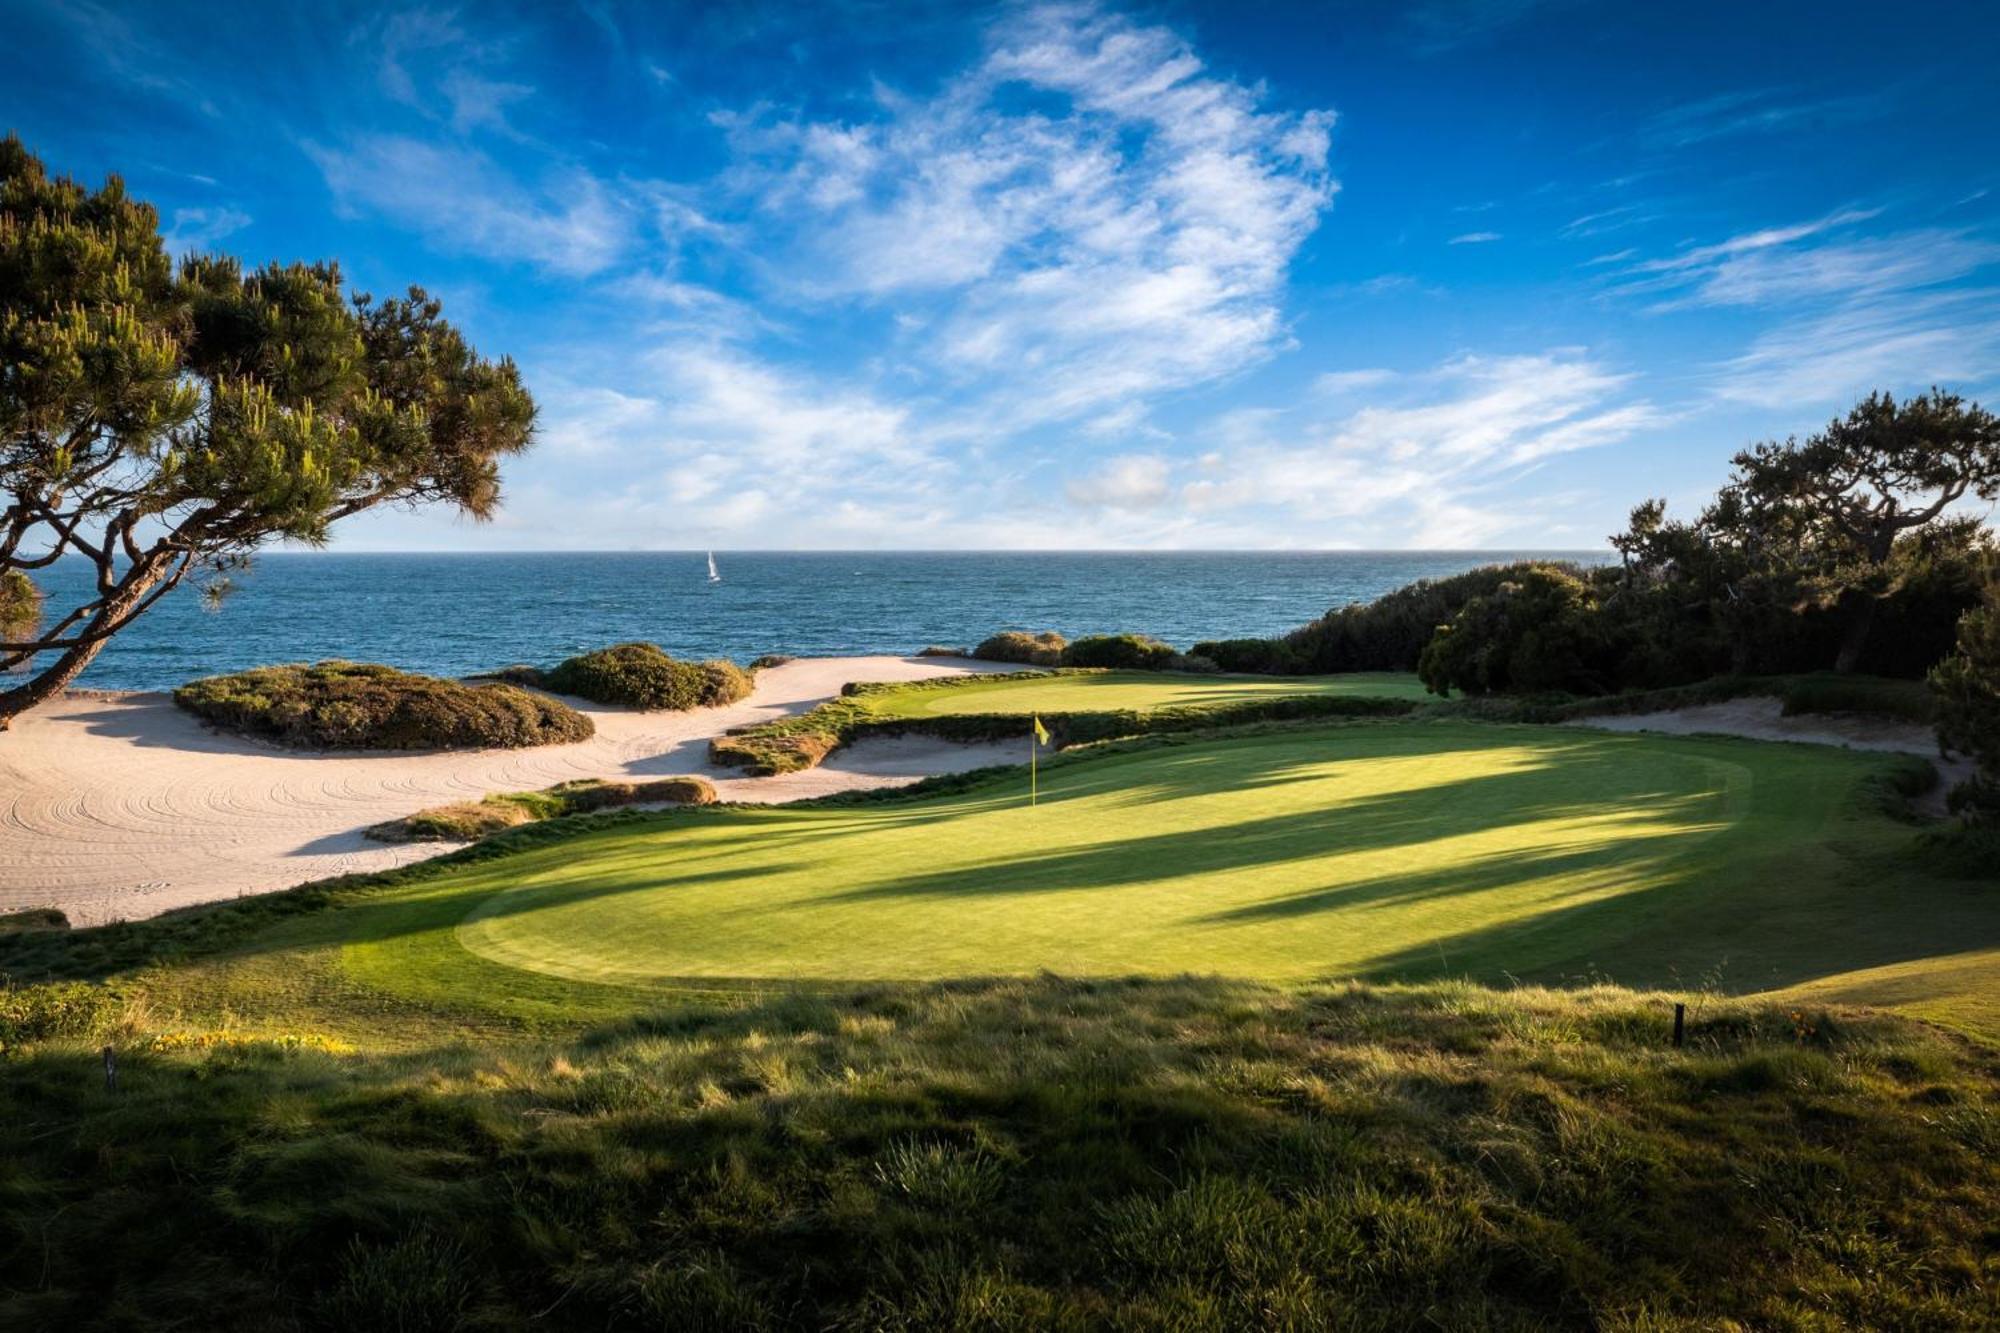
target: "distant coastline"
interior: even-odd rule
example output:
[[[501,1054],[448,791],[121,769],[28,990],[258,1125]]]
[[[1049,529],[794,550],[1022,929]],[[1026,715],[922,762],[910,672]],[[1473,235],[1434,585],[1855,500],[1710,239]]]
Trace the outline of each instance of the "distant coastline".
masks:
[[[999,628],[1055,629],[1069,635],[1132,629],[1184,646],[1199,639],[1277,634],[1349,601],[1367,601],[1419,578],[1441,577],[1483,564],[1533,557],[1599,562],[1613,558],[1607,551],[1053,552],[762,552],[718,550],[719,584],[706,583],[705,552],[380,553],[280,552],[262,555],[220,611],[209,612],[191,590],[177,593],[116,639],[77,684],[84,689],[162,691],[196,676],[280,662],[340,657],[383,662],[431,674],[463,675],[523,661],[548,663],[585,648],[628,639],[655,640],[679,656],[748,659],[767,652],[822,656],[912,653],[930,644],[968,644]],[[58,601],[89,577],[81,563],[48,570],[47,584]]]

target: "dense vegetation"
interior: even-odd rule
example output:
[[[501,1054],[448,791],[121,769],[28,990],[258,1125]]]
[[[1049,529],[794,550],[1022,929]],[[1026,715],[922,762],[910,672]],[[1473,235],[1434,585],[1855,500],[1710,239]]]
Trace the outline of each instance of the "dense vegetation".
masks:
[[[473,685],[405,672],[381,665],[328,661],[312,665],[274,666],[193,681],[174,691],[175,704],[219,727],[297,747],[321,749],[444,749],[533,746],[586,740],[595,732],[590,719],[555,700],[503,683]]]
[[[1668,997],[1627,992],[1344,987],[1288,992],[1210,981],[1093,982],[1050,978],[783,994],[733,1009],[674,1010],[535,1040],[500,1035],[358,1054],[339,1030],[242,1031],[162,1024],[138,1007],[116,1027],[121,1087],[104,1093],[93,1041],[45,1039],[12,1056],[0,1094],[0,1322],[13,1327],[449,1329],[1084,1329],[1992,1328],[2000,1315],[1992,1220],[2000,1205],[2000,1125],[1992,1058],[1907,1023],[1710,999],[1696,1010],[1687,1049],[1667,1046]]]
[[[1953,653],[1934,670],[1930,678],[1938,699],[1938,735],[1943,748],[1972,757],[1977,767],[1974,776],[1951,794],[1953,808],[1984,823],[2000,823],[2000,579],[1988,585],[1984,602],[1966,613],[1960,623]]]
[[[1003,631],[987,638],[975,647],[972,656],[983,660],[1053,667],[1062,665],[1066,639],[1061,635],[1052,631],[1032,634],[1024,631]]]
[[[749,696],[754,685],[750,675],[733,663],[721,660],[690,662],[673,659],[655,644],[632,641],[571,657],[543,675],[540,681],[548,690],[597,702],[649,710],[684,710],[735,703]]]
[[[476,802],[463,802],[431,808],[365,830],[369,837],[388,842],[435,841],[470,841],[528,823],[632,805],[658,804],[695,805],[714,803],[717,798],[713,784],[699,776],[679,776],[634,781],[578,780],[535,791],[491,794]]]
[[[1067,667],[1145,670],[1164,670],[1176,665],[1179,655],[1174,648],[1149,635],[1125,634],[1090,636],[1070,642],[1063,651],[1062,664]]]
[[[190,576],[214,575],[208,591],[220,593],[224,575],[272,539],[322,543],[334,522],[386,503],[447,503],[480,518],[498,505],[498,460],[528,446],[536,409],[512,362],[482,360],[421,289],[382,302],[348,291],[336,264],[271,264],[253,271],[217,254],[168,255],[154,207],[129,197],[115,175],[95,190],[55,176],[12,134],[0,140],[0,669],[24,668],[28,679],[0,693],[0,727],[70,684],[113,637]],[[92,564],[91,591],[45,625],[18,612],[34,595],[30,574],[66,557]]]

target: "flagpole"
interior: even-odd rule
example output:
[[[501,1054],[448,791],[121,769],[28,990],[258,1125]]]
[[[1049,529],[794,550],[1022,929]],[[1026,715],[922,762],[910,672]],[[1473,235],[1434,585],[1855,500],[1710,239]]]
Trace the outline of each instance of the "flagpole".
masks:
[[[1037,806],[1038,798],[1038,755],[1039,743],[1035,733],[1031,728],[1030,737],[1031,761],[1031,807]]]

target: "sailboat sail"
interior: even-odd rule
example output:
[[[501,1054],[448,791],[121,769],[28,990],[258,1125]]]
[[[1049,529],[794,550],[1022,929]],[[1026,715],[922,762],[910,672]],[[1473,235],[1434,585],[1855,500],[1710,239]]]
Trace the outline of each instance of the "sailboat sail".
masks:
[[[715,583],[721,581],[712,550],[707,556],[708,582]]]

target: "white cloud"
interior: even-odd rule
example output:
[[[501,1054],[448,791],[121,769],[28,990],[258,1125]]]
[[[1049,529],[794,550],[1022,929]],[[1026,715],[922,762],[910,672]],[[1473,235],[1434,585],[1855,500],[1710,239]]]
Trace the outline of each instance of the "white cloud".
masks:
[[[1075,504],[1125,509],[1152,509],[1164,502],[1170,494],[1170,466],[1167,459],[1157,455],[1122,455],[1108,460],[1091,473],[1068,483],[1065,494]]]
[[[1710,388],[1723,401],[1779,408],[1839,403],[1881,388],[1903,393],[1937,383],[1978,382],[2000,372],[2000,316],[1993,315],[1992,292],[1955,285],[2000,263],[2000,245],[1963,229],[1921,228],[1870,235],[1856,231],[1881,211],[1847,209],[1808,222],[1761,229],[1626,268],[1615,294],[1658,296],[1650,310],[1668,312],[1695,307],[1733,307],[1772,312],[1773,317],[1743,352],[1716,365]]]
[[[1720,366],[1714,390],[1721,399],[1776,408],[1846,403],[1878,389],[1902,392],[1921,390],[1935,383],[1949,386],[1983,382],[2000,373],[2000,290],[1977,289],[1923,294],[1901,293],[1892,299],[1850,302],[1820,314],[1784,323],[1757,337],[1745,352]]]
[[[1263,110],[1261,91],[1212,75],[1176,34],[1080,6],[1048,6],[1010,15],[993,27],[983,59],[928,100],[881,92],[879,117],[851,124],[721,118],[752,168],[737,179],[781,225],[805,213],[780,280],[821,296],[924,307],[923,333],[904,348],[907,358],[975,399],[977,414],[1000,430],[1114,411],[1154,395],[1226,376],[1274,352],[1287,337],[1279,306],[1287,267],[1334,193],[1326,168],[1330,114]]]
[[[222,240],[248,226],[253,220],[248,213],[228,205],[209,208],[176,208],[170,224],[161,237],[167,254],[176,256],[213,250]]]
[[[1617,443],[1669,420],[1666,414],[1645,400],[1620,400],[1631,379],[1575,351],[1534,356],[1460,356],[1429,371],[1381,380],[1369,372],[1381,401],[1325,422],[1292,425],[1287,414],[1237,414],[1217,427],[1228,443],[1179,497],[1201,512],[1273,512],[1286,515],[1286,527],[1315,529],[1314,544],[1389,544],[1393,546],[1477,546],[1502,535],[1530,545],[1549,515],[1505,492],[1512,479],[1560,454]]]
[[[587,172],[557,170],[540,189],[528,188],[473,149],[429,143],[393,134],[359,138],[345,148],[305,145],[341,207],[371,209],[417,230],[441,248],[473,252],[492,259],[532,264],[566,276],[589,276],[614,264],[628,248],[633,230],[630,207]]]
[[[1491,231],[1477,231],[1454,236],[1448,241],[1449,245],[1485,244],[1502,240],[1502,234]]]

